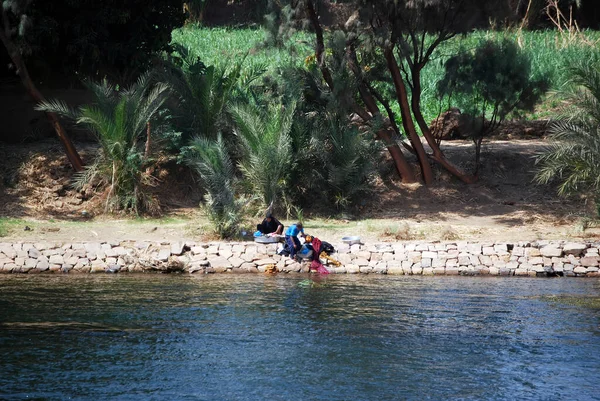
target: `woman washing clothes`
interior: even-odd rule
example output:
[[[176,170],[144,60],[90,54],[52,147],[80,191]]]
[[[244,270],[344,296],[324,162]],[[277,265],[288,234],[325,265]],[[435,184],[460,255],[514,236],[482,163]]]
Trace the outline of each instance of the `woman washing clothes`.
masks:
[[[298,240],[298,235],[305,236],[302,223],[300,222],[291,225],[286,231],[285,234],[286,245],[287,244],[290,250],[290,258],[294,259],[296,254],[300,249],[302,245],[301,244],[299,238]]]

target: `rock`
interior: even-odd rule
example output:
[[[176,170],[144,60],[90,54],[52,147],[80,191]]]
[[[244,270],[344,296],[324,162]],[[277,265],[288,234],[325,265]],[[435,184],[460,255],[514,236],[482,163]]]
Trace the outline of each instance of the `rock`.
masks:
[[[540,249],[540,252],[542,256],[547,257],[561,257],[563,252],[563,250],[553,245],[549,245]]]
[[[28,254],[30,258],[37,259],[40,255],[41,257],[41,252],[35,248],[31,248],[28,250]]]
[[[209,264],[211,268],[215,269],[215,271],[229,269],[233,267],[231,263],[226,259],[221,257],[217,257],[211,256],[208,260]]]
[[[587,267],[595,267],[599,266],[599,262],[600,258],[598,257],[584,257],[580,259],[580,261],[581,265]]]
[[[524,268],[519,268],[515,270],[514,275],[517,276],[527,276],[528,274],[528,270]]]
[[[587,273],[587,269],[584,267],[580,266],[573,268],[573,272],[576,274],[585,274]]]
[[[537,257],[541,256],[541,253],[539,249],[535,248],[526,248],[525,251],[525,256],[530,257]]]
[[[387,270],[387,274],[392,275],[403,275],[404,273],[404,272],[401,266],[389,266]]]
[[[358,258],[353,261],[353,264],[358,266],[360,267],[364,266],[368,266],[369,265],[369,261],[366,259],[362,258]]]
[[[25,267],[30,268],[34,268],[36,267],[38,262],[37,259],[29,258],[25,260]]]
[[[191,248],[191,253],[194,255],[204,255],[207,253],[205,248],[201,246],[195,246]]]
[[[242,259],[238,257],[233,256],[228,259],[231,264],[233,268],[240,268],[241,265],[245,263],[246,262]]]
[[[529,259],[529,264],[534,265],[543,265],[543,258],[541,257],[533,257]]]
[[[169,257],[170,257],[171,253],[170,249],[161,249],[158,253],[157,257],[156,258],[157,260],[165,262],[168,261]]]
[[[41,272],[49,269],[49,264],[47,261],[38,259],[36,266],[36,269]]]
[[[199,272],[203,272],[205,268],[202,266],[196,264],[192,264],[189,269],[189,273],[192,274]]]
[[[184,247],[184,243],[182,242],[174,242],[172,243],[171,244],[170,251],[171,255],[180,255],[183,253]]]
[[[578,256],[584,251],[587,249],[587,245],[582,243],[566,243],[563,248],[563,252],[567,255],[571,255]]]
[[[360,272],[360,267],[356,265],[352,264],[350,264],[345,266],[348,275],[349,274],[356,274]]]

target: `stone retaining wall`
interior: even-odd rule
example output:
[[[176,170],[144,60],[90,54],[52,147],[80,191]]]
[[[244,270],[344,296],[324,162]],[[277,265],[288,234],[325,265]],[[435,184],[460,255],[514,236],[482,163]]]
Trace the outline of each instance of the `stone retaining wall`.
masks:
[[[277,244],[258,244],[250,242],[228,243],[164,242],[43,243],[0,243],[0,273],[107,273],[126,272],[186,272],[192,274],[217,273],[263,273],[269,264],[276,266],[277,271],[287,273],[308,272],[308,264],[301,264],[287,258],[276,255]],[[331,256],[343,263],[341,267],[327,266],[331,273],[368,274],[425,275],[475,275],[600,277],[600,242],[537,241],[512,243],[475,243],[459,242],[437,243],[395,243],[336,245],[337,253]]]

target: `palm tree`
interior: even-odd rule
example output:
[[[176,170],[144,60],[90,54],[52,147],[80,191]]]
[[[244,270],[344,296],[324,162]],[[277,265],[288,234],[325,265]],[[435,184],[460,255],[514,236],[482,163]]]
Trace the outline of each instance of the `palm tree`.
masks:
[[[93,103],[81,106],[77,110],[72,109],[65,103],[59,100],[43,101],[37,106],[38,110],[57,113],[70,119],[77,125],[90,130],[98,139],[101,149],[95,161],[79,176],[78,185],[98,181],[109,186],[106,202],[106,211],[115,209],[132,210],[138,213],[147,206],[146,197],[142,189],[145,179],[143,165],[148,161],[144,154],[143,139],[147,130],[147,125],[156,115],[168,97],[168,86],[162,83],[152,84],[150,74],[144,74],[130,88],[119,90],[105,80],[101,82],[86,82],[95,99]]]
[[[233,98],[242,74],[241,70],[242,62],[237,63],[231,68],[212,66],[206,66],[184,46],[175,46],[179,56],[173,57],[166,61],[158,73],[159,79],[170,86],[177,101],[176,107],[172,107],[173,114],[176,118],[178,128],[182,131],[182,138],[184,146],[195,136],[216,140],[217,136],[226,125],[227,121],[226,115],[227,107]]]
[[[570,106],[564,116],[552,124],[550,130],[550,144],[545,152],[537,156],[536,162],[540,166],[535,179],[540,183],[547,183],[554,180],[560,182],[558,189],[560,195],[586,192],[591,194],[595,199],[598,216],[600,216],[600,65],[580,65],[571,69],[573,76],[572,82],[576,87],[575,91],[568,95]]]
[[[286,107],[279,105],[270,105],[265,112],[254,106],[238,104],[231,107],[230,111],[235,126],[234,131],[240,141],[242,154],[242,159],[239,164],[240,169],[251,188],[251,192],[259,196],[264,206],[286,200],[286,191],[289,186],[289,179],[294,160],[291,133],[296,106],[294,102]]]
[[[206,192],[205,199],[205,206],[207,214],[217,233],[221,238],[230,238],[236,236],[242,217],[241,201],[236,199],[235,188],[236,183],[234,166],[231,160],[227,149],[220,134],[215,140],[199,137],[194,138],[190,145],[191,151],[188,157],[187,163],[198,172],[203,181]]]

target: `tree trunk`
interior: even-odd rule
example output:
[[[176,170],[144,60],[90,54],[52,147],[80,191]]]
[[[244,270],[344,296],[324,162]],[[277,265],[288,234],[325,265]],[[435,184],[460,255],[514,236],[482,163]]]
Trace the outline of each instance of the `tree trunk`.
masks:
[[[388,129],[380,129],[377,133],[377,138],[383,141],[394,162],[396,168],[402,179],[402,183],[414,183],[416,180],[413,170],[406,159],[399,146],[393,139]],[[347,52],[347,61],[350,69],[356,77],[360,95],[367,108],[371,114],[371,119],[381,115],[379,108],[375,99],[364,81],[359,67],[357,61],[356,54],[350,45]]]
[[[23,84],[34,101],[38,103],[44,100],[43,96],[32,81],[25,64],[17,47],[11,41],[7,35],[0,28],[0,37],[11,58],[15,66]],[[56,133],[63,145],[67,156],[74,170],[79,171],[83,170],[83,163],[75,147],[62,126],[58,117],[55,113],[46,112],[45,114],[52,125]]]
[[[443,167],[449,172],[464,182],[469,184],[475,182],[476,178],[465,173],[451,163],[446,159],[422,114],[420,106],[421,95],[420,72],[419,67],[415,66],[411,71],[412,78],[411,101],[411,109],[420,128],[422,133],[433,152],[431,156],[432,159]]]
[[[424,181],[427,186],[433,184],[433,174],[427,156],[420,139],[417,133],[412,119],[410,106],[408,101],[407,92],[396,60],[393,53],[393,48],[387,47],[384,52],[388,68],[391,74],[394,84],[401,113],[403,127],[408,135],[413,146],[417,154],[423,176]]]

